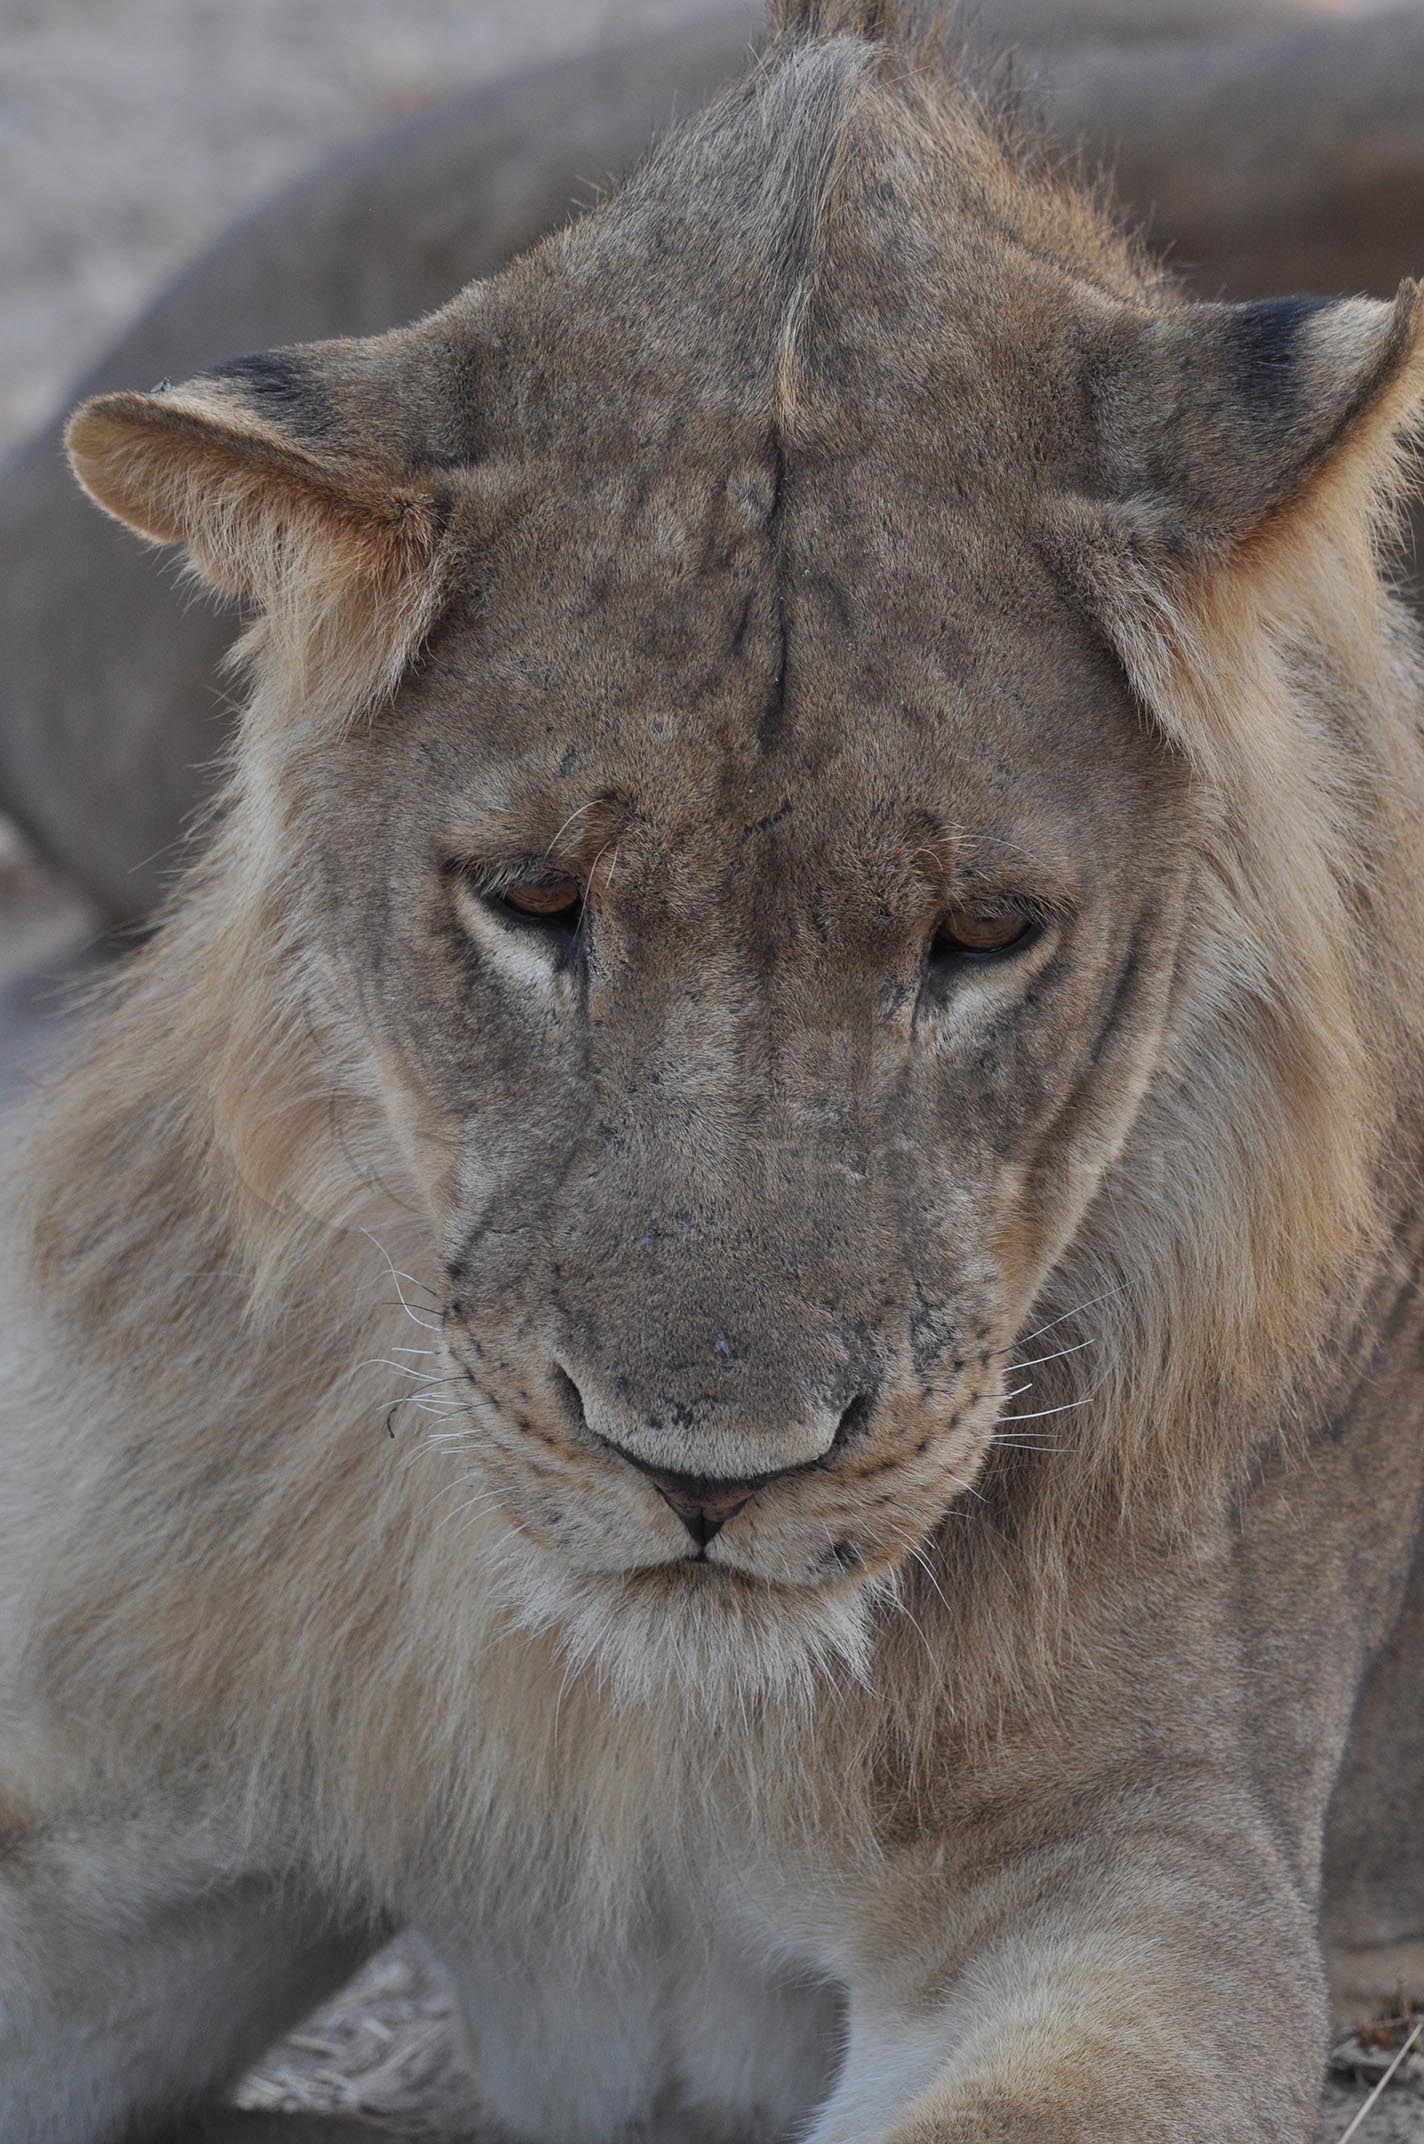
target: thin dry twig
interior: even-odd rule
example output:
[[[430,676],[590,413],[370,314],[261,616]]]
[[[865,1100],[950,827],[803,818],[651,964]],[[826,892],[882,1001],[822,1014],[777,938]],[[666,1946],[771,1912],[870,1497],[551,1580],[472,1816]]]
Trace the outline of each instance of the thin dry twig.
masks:
[[[1424,2033],[1424,2017],[1421,2017],[1414,2025],[1387,2068],[1374,2086],[1366,2100],[1353,2117],[1337,2143],[1347,2144],[1357,2133],[1409,2053]]]

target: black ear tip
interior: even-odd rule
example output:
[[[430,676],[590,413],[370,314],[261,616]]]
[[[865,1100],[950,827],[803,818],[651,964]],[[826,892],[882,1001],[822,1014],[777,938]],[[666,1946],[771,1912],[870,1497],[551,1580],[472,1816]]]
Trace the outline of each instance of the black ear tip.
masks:
[[[1230,308],[1234,367],[1241,393],[1252,404],[1276,406],[1284,399],[1296,399],[1296,369],[1305,328],[1317,316],[1341,302],[1334,298],[1293,295],[1252,302]]]
[[[208,367],[205,377],[238,383],[255,393],[289,391],[309,376],[309,366],[296,350],[280,348],[230,358]]]
[[[237,391],[255,414],[304,439],[320,439],[331,430],[332,414],[329,394],[308,354],[298,348],[280,348],[230,359],[210,368],[204,377]]]

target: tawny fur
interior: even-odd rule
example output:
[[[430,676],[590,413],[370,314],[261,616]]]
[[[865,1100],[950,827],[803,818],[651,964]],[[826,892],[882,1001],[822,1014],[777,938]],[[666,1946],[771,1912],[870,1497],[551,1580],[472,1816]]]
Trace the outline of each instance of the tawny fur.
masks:
[[[1250,2028],[1211,2007],[1234,1942],[1252,1975],[1311,1974],[1314,1937],[1234,1750],[1248,1661],[1278,1660],[1261,1572],[1276,1570],[1304,1655],[1310,1577],[1278,1546],[1311,1493],[1344,1510],[1319,1439],[1410,1277],[1424,930],[1419,648],[1379,569],[1424,386],[1418,294],[1293,320],[1254,414],[1231,399],[1254,320],[1184,302],[1103,211],[871,5],[779,9],[778,40],[745,86],[655,156],[610,206],[402,337],[88,408],[70,434],[77,469],[99,501],[258,603],[253,693],[220,822],[153,939],[110,985],[28,1148],[31,1316],[5,1534],[16,1570],[18,1759],[3,1798],[21,1872],[55,1829],[153,1799],[222,1841],[222,1864],[308,1888],[340,1930],[450,1918],[554,1984],[558,1952],[629,1959],[669,1913],[850,2001],[850,2055],[816,2140],[1170,2136],[1187,2063],[1208,2139],[1305,2137],[1309,2098],[1277,2072],[1236,2089]],[[941,1206],[979,1216],[962,1268],[962,1335],[909,1353],[890,1314],[867,1343],[885,1374],[869,1443],[756,1499],[719,1572],[683,1572],[676,1521],[560,1412],[547,1361],[590,1338],[490,1280],[467,1302],[458,1252],[482,1171],[527,1166],[503,1128],[519,1105],[541,1138],[542,1073],[515,1031],[467,1115],[447,1101],[459,1071],[380,1014],[390,930],[408,997],[456,1004],[435,975],[450,857],[414,855],[428,928],[344,919],[353,856],[429,777],[398,751],[408,721],[439,766],[488,674],[514,704],[541,662],[552,680],[549,766],[587,741],[558,692],[611,693],[599,739],[673,722],[660,686],[641,709],[575,654],[587,610],[553,611],[505,661],[500,605],[576,581],[610,526],[606,646],[674,663],[644,594],[694,637],[710,604],[691,568],[796,519],[805,469],[891,449],[940,380],[973,497],[953,571],[1013,606],[1063,603],[1053,666],[1121,698],[1067,747],[1087,799],[1099,720],[1117,720],[1123,806],[1092,869],[1144,901],[1102,1044],[1005,1143],[990,1189],[939,1156]],[[661,917],[715,877],[732,815],[759,842],[821,778],[818,752],[775,726],[834,705],[838,657],[796,654],[810,566],[766,601],[751,582],[734,643],[766,650],[766,692],[683,732],[663,802],[694,799],[726,734],[721,816],[659,847],[656,804],[591,771],[542,821],[615,949],[620,899]],[[610,953],[589,988],[637,1030],[626,1061],[640,1079],[669,1020],[689,1022],[667,1093],[694,1148],[768,1111],[767,1147],[836,1233],[848,1164],[811,1124],[818,1057],[857,1044],[856,1015],[757,1043],[755,1100],[729,1035],[785,948],[734,969],[750,923],[729,899],[651,980]],[[1400,1611],[1403,1578],[1358,1601],[1311,1780],[1284,1829],[1314,1867],[1353,1693]],[[1144,1868],[1112,1848],[1115,1813],[1159,1793],[1147,1758],[1176,1730],[1211,1782]],[[922,875],[1004,867],[952,817],[873,865],[884,915],[935,914]],[[589,399],[625,367],[632,409],[559,430],[558,373],[624,277],[646,304],[610,320]],[[867,265],[886,199],[963,314],[897,315]],[[509,846],[528,806],[522,734],[478,771],[481,838]],[[772,1265],[754,1289],[808,1392],[827,1374],[816,1281],[776,1319]],[[847,713],[846,858],[897,766]],[[643,1267],[611,1261],[607,1316],[630,1377],[645,1346]],[[715,321],[742,304],[758,431],[741,424]],[[734,1240],[758,1248],[776,1173],[728,1180]],[[392,1406],[404,1366],[429,1360],[443,1440]],[[840,374],[913,382],[872,437]],[[692,1159],[637,1117],[652,1203]],[[642,422],[688,458],[620,491]],[[911,452],[882,522],[924,554]],[[754,1449],[747,1424],[711,1428],[686,1472],[736,1472],[705,1457]],[[480,975],[535,978],[534,956],[479,934]],[[804,1542],[845,1535],[847,1570],[801,1583]],[[685,352],[667,411],[634,369]],[[813,1004],[820,954],[791,969],[784,1006]],[[726,421],[725,484],[693,509]],[[1137,855],[1133,798],[1151,798],[1153,856]],[[1057,741],[1019,710],[1025,766]],[[706,962],[695,1014],[681,985],[688,946]],[[714,1241],[683,1292],[722,1286]],[[1402,1528],[1419,1490],[1407,1468],[1392,1488]],[[1240,1924],[1209,1897],[1230,1863]],[[690,267],[650,242],[670,215]],[[1007,692],[976,714],[989,753]],[[676,1456],[655,1422],[642,1458]]]

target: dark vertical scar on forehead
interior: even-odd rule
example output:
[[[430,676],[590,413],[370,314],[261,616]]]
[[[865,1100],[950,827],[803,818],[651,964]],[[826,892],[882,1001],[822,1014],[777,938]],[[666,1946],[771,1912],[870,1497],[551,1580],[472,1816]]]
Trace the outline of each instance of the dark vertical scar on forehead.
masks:
[[[769,830],[791,816],[794,807],[790,796],[784,798],[776,808],[744,826],[739,837],[739,846],[745,845],[748,841]]]
[[[758,736],[762,751],[770,751],[779,737],[785,713],[790,654],[790,622],[782,544],[782,528],[789,474],[781,438],[772,434],[773,496],[765,527],[774,578],[773,608],[777,639],[775,671],[759,723]]]

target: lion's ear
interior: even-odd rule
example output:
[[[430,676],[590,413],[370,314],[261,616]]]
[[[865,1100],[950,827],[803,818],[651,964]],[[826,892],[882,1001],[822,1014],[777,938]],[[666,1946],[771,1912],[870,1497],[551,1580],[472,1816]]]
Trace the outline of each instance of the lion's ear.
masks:
[[[1114,354],[1089,383],[1097,421],[1099,468],[1107,490],[1133,519],[1140,541],[1186,562],[1226,559],[1268,525],[1311,506],[1313,490],[1351,481],[1361,500],[1397,475],[1397,446],[1424,404],[1424,312],[1417,283],[1406,282],[1395,300],[1284,298],[1255,303],[1187,305],[1116,327]]]
[[[302,687],[312,689],[319,667],[324,682],[359,705],[390,684],[431,623],[440,599],[439,555],[448,506],[439,487],[402,466],[389,437],[373,436],[352,419],[352,398],[335,399],[322,375],[325,350],[341,352],[340,377],[350,377],[356,345],[318,345],[242,361],[174,388],[104,395],[83,405],[70,422],[66,444],[79,481],[102,508],[155,543],[185,545],[195,570],[217,589],[261,607],[270,639],[302,669]]]
[[[1380,538],[1405,499],[1412,443],[1424,414],[1424,309],[1412,281],[1389,303],[1362,299],[1185,305],[1162,311],[1103,310],[1091,330],[1084,384],[1090,422],[1085,485],[1047,504],[1045,534],[1065,582],[1076,587],[1121,656],[1136,689],[1170,735],[1201,763],[1266,764],[1273,751],[1293,750],[1282,682],[1297,651],[1315,644],[1366,655],[1378,646]]]

